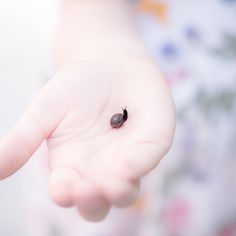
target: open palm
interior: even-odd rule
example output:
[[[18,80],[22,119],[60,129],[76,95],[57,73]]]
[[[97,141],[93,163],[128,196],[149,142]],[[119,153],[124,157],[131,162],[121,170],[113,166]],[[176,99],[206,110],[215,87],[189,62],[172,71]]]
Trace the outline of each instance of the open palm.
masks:
[[[174,133],[175,121],[173,105],[167,86],[155,66],[147,60],[138,60],[126,62],[82,62],[68,66],[62,70],[46,84],[30,105],[17,124],[2,141],[0,145],[0,178],[4,178],[13,173],[23,165],[45,139],[47,140],[49,155],[50,178],[49,189],[52,200],[63,207],[77,206],[82,216],[88,220],[100,220],[104,218],[111,206],[122,207],[130,205],[137,198],[140,178],[146,174],[155,167],[168,150],[171,145]],[[129,118],[120,129],[113,129],[110,125],[110,119],[113,114],[122,112],[122,107],[127,107]]]

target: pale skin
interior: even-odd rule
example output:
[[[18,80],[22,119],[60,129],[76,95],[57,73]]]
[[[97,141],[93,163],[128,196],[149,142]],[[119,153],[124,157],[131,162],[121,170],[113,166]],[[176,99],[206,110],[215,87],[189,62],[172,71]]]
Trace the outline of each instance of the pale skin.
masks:
[[[175,110],[169,90],[163,77],[144,47],[134,29],[132,12],[125,0],[63,0],[62,5],[62,13],[59,31],[56,44],[56,60],[58,64],[58,72],[41,90],[35,97],[17,123],[5,137],[0,141],[0,179],[4,179],[12,174],[25,164],[45,139],[48,146],[48,155],[50,175],[49,182],[49,193],[53,201],[57,204],[64,207],[77,207],[82,217],[90,221],[102,221],[112,207],[126,207],[131,205],[138,197],[141,178],[155,168],[171,146],[173,139],[175,127]],[[121,128],[113,129],[110,125],[110,118],[114,113],[122,112],[122,107],[127,107],[129,118]]]

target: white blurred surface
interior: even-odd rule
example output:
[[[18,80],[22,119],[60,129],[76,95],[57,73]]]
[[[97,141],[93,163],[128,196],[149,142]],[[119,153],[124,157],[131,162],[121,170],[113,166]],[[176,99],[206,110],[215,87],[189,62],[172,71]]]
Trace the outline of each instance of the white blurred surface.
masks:
[[[57,21],[58,8],[58,4],[57,0],[12,0],[8,1],[0,1],[0,110],[0,138],[13,125],[29,102],[32,97],[40,87],[50,67],[50,51]],[[0,182],[0,236],[28,236],[29,219],[25,219],[27,208],[26,203],[33,185],[37,188],[37,184],[41,184],[42,180],[38,179],[36,171],[40,168],[40,161],[34,158],[20,172],[6,180]]]

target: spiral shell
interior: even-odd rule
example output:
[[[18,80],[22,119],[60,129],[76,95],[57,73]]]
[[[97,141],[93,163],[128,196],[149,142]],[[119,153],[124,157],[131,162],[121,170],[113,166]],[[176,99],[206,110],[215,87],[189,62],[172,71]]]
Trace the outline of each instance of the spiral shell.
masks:
[[[128,114],[127,107],[123,108],[122,107],[123,113],[124,114],[120,113],[117,113],[112,116],[110,120],[110,124],[112,127],[113,128],[120,128],[123,124],[128,118]]]
[[[110,123],[113,129],[114,128],[120,128],[123,124],[124,123],[123,114],[119,113],[114,114],[111,118]]]

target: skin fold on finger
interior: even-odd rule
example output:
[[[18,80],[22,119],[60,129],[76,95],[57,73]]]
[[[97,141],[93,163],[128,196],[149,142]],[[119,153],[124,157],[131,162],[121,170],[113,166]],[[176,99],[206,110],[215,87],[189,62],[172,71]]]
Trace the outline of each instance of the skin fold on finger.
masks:
[[[49,181],[49,194],[52,200],[57,204],[63,207],[71,207],[74,205],[73,198],[73,192],[75,184],[78,179],[78,173],[72,169],[60,167],[61,168],[55,168],[51,170]]]
[[[115,177],[110,177],[105,179],[103,178],[97,179],[97,183],[98,181],[102,187],[102,188],[107,200],[114,206],[118,208],[128,207],[129,206],[134,203],[137,198],[139,194],[140,186],[140,180],[133,180],[131,181],[127,179],[122,178],[122,176],[119,176]]]
[[[145,130],[140,130],[135,136],[136,138],[129,143],[129,148],[123,150],[120,156],[120,162],[117,168],[121,175],[131,180],[140,178],[144,176],[157,166],[166,153],[168,152],[172,144],[173,140],[173,132],[166,129],[155,129],[150,131],[149,129]]]
[[[133,149],[126,153],[123,158],[119,167],[119,171],[123,177],[128,179],[129,180],[134,180],[138,178],[141,178],[147,174],[158,165],[162,157],[163,157],[162,150],[159,149],[158,145],[150,144],[142,144]]]
[[[86,179],[80,179],[80,181],[77,181],[76,186],[74,190],[73,198],[75,203],[81,216],[86,220],[95,222],[100,221],[101,221],[105,218],[108,213],[110,209],[110,205],[109,203],[104,196],[102,192],[95,183],[90,181]]]
[[[0,172],[0,179],[4,179],[12,174],[24,165],[36,150],[42,143],[45,137],[45,135],[42,130],[40,124],[38,116],[36,116],[32,108],[28,109],[21,117],[16,124],[1,141],[0,146],[0,161],[1,165]],[[37,109],[37,104],[32,103],[34,108]]]

